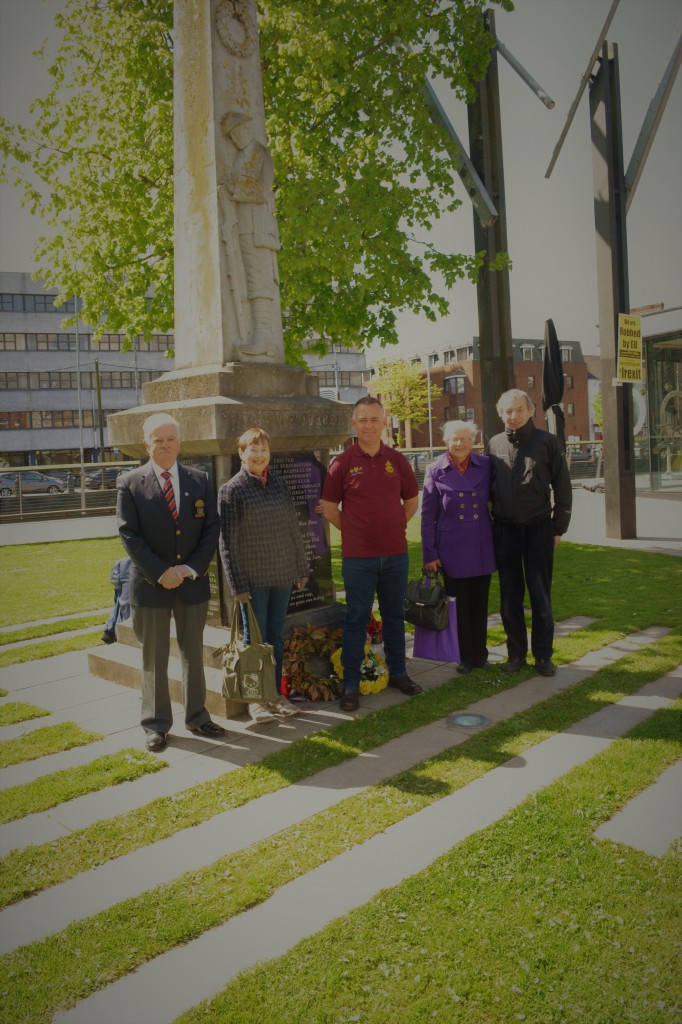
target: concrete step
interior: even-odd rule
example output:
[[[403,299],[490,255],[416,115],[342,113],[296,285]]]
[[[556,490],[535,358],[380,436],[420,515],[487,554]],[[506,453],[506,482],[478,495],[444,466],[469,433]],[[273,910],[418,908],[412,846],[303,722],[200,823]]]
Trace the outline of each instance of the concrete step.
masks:
[[[141,691],[142,683],[141,650],[131,630],[126,627],[119,627],[116,635],[126,633],[126,641],[132,636],[132,642],[124,642],[96,648],[88,653],[88,670],[94,676]],[[229,718],[237,718],[247,713],[247,705],[240,702],[226,701],[222,694],[222,670],[219,657],[212,653],[219,645],[204,644],[204,665],[207,691],[206,696],[206,707],[209,712]],[[169,692],[171,700],[183,705],[182,668],[175,639],[173,634],[168,669]],[[227,642],[229,635],[226,630],[214,630],[223,637],[221,644]],[[212,627],[208,627],[205,633],[205,642]]]

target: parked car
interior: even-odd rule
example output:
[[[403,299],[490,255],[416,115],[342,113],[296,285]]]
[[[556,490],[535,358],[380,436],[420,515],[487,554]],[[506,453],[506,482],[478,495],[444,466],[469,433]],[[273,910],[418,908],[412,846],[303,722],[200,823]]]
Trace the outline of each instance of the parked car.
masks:
[[[117,485],[117,479],[120,474],[128,471],[125,467],[115,466],[103,467],[85,475],[85,489],[115,489]]]
[[[567,454],[569,457],[571,465],[572,464],[580,462],[582,463],[595,461],[595,457],[591,449],[585,449],[578,448],[574,449],[568,449]]]
[[[19,473],[4,473],[0,478],[0,496],[7,497],[16,494],[16,479],[19,475],[21,479],[21,489],[24,494],[33,493],[47,493],[52,494],[61,493],[66,490],[65,482],[57,477],[46,475],[38,471],[26,471]]]

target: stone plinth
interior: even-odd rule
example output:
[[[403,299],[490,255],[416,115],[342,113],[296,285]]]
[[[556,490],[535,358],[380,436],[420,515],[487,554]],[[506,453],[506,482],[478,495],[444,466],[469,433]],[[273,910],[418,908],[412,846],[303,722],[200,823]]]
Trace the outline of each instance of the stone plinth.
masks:
[[[340,444],[350,436],[351,409],[347,404],[319,397],[317,380],[303,368],[280,365],[231,363],[222,365],[176,370],[143,386],[144,405],[108,416],[108,426],[111,445],[138,459],[146,456],[142,439],[144,419],[156,412],[168,412],[180,422],[183,456],[227,456],[236,452],[236,438],[251,426],[257,425],[265,429],[271,437],[273,450],[327,450]]]

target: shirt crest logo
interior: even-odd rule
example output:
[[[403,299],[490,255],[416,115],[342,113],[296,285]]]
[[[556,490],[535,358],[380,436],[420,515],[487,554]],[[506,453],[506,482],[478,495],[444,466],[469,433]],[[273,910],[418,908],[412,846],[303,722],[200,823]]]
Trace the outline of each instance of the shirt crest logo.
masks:
[[[391,462],[387,460],[386,464],[385,465],[385,472],[389,474],[390,475],[394,473],[395,471],[394,467]]]
[[[351,466],[349,471],[351,475],[355,475],[364,473],[363,472],[363,467],[361,466]]]

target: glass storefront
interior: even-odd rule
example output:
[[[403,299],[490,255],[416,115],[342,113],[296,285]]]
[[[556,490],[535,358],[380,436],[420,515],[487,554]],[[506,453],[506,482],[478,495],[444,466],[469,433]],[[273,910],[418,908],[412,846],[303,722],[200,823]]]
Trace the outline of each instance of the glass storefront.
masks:
[[[669,490],[682,491],[682,329],[646,336],[644,342],[647,372],[647,422],[639,437],[648,441],[650,470],[650,486],[653,491]],[[637,419],[637,406],[633,412]]]

